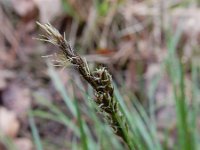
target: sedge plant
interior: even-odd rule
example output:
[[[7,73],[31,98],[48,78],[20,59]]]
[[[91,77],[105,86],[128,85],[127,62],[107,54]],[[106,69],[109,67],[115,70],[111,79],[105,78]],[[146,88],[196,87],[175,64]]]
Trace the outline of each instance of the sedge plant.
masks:
[[[88,126],[81,117],[78,103],[72,104],[66,93],[65,89],[60,85],[62,85],[61,81],[58,81],[58,77],[56,77],[56,73],[52,66],[50,66],[50,75],[55,82],[55,85],[66,103],[72,114],[78,118],[79,128],[63,113],[57,108],[51,104],[48,104],[52,112],[56,114],[56,116],[54,116],[50,113],[39,111],[35,111],[34,115],[41,117],[50,119],[68,126],[75,134],[77,136],[81,138],[81,144],[84,149],[102,149],[110,149],[106,143],[115,143],[115,148],[122,149],[121,144],[117,145],[116,138],[118,136],[126,143],[129,149],[140,150],[162,150],[169,149],[169,141],[170,137],[168,131],[167,132],[163,144],[158,137],[157,120],[155,119],[150,120],[150,118],[146,112],[145,108],[138,102],[137,98],[133,95],[130,100],[135,104],[127,106],[123,97],[116,86],[112,83],[112,78],[106,68],[101,68],[91,71],[85,59],[77,54],[66,40],[54,27],[49,24],[37,24],[44,30],[45,34],[38,39],[44,41],[51,43],[59,48],[58,52],[58,59],[62,62],[70,62],[75,70],[90,84],[92,89],[89,93],[91,94],[94,90],[95,99],[91,101],[84,92],[84,98],[89,106],[92,105],[91,110],[85,109],[86,114],[91,117],[97,128],[94,130],[98,133],[102,133],[101,128],[105,129],[104,131],[105,135],[98,134],[98,139],[103,139],[96,142],[88,131]],[[169,57],[162,63],[163,69],[167,69],[174,91],[174,97],[175,101],[177,125],[176,125],[178,133],[178,138],[175,145],[171,149],[176,150],[180,149],[187,150],[193,149],[196,150],[199,146],[199,135],[197,131],[198,130],[196,121],[199,115],[197,98],[199,93],[198,80],[199,67],[197,64],[192,66],[192,79],[194,87],[193,90],[193,102],[192,106],[193,110],[191,110],[187,101],[187,96],[185,95],[184,72],[184,68],[178,57],[176,55],[176,47],[180,37],[180,33],[178,31],[173,39],[170,35],[171,40],[167,41],[168,51]],[[100,119],[98,121],[96,110],[100,112],[117,136],[110,136],[113,135],[106,125],[102,123]],[[152,107],[150,115],[155,117],[155,107]],[[98,108],[93,111],[93,104]],[[73,139],[73,143],[77,143],[77,141]],[[108,136],[112,137],[105,140]],[[158,88],[156,84],[154,89]],[[153,91],[151,95],[153,95]]]
[[[44,24],[44,25],[37,22],[38,25],[44,30],[45,34],[40,36],[39,40],[48,42],[58,47],[59,49],[59,55],[62,60],[70,62],[75,70],[77,70],[80,75],[90,84],[94,91],[95,99],[96,100],[94,100],[98,107],[105,120],[112,128],[114,132],[117,136],[121,137],[124,142],[126,143],[129,148],[131,148],[128,138],[127,139],[128,133],[128,127],[125,118],[120,111],[118,107],[118,103],[114,98],[114,87],[112,84],[112,78],[108,71],[104,67],[96,69],[95,71],[91,71],[88,66],[87,61],[76,53],[70,45],[65,38],[65,36],[63,36],[50,24]]]

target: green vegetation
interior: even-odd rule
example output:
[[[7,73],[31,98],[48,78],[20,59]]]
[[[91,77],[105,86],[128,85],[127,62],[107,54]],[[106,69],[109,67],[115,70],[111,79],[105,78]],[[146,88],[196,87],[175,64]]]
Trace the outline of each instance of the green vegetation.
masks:
[[[31,0],[0,0],[0,114],[0,150],[199,150],[200,144],[200,46],[200,26],[199,22],[200,8],[200,0],[179,0],[171,1],[163,0],[159,1],[151,0]],[[32,40],[39,35],[38,40]]]
[[[71,149],[82,149],[86,150],[91,149],[121,149],[144,150],[161,150],[168,149],[170,136],[168,131],[166,131],[165,140],[161,142],[159,138],[158,139],[157,123],[155,119],[152,120],[147,111],[140,103],[134,94],[127,100],[124,99],[126,93],[121,94],[117,86],[114,87],[114,97],[110,99],[106,96],[106,100],[111,101],[111,105],[115,108],[117,103],[120,116],[113,118],[111,116],[111,122],[109,115],[114,115],[107,110],[108,104],[107,107],[101,107],[105,101],[98,100],[98,94],[95,100],[91,94],[93,87],[98,93],[98,89],[94,83],[90,81],[93,78],[84,77],[87,73],[91,76],[95,74],[90,72],[86,62],[79,63],[82,58],[75,54],[73,57],[67,54],[67,58],[71,63],[76,65],[77,69],[83,68],[87,71],[78,70],[81,75],[92,85],[90,89],[82,89],[80,85],[77,85],[84,98],[84,103],[80,103],[75,99],[77,98],[71,99],[64,87],[55,70],[52,65],[49,65],[49,74],[54,82],[54,84],[58,91],[61,95],[66,105],[66,109],[70,111],[73,117],[77,118],[77,123],[72,122],[69,115],[67,115],[54,104],[38,96],[35,98],[50,111],[36,110],[31,111],[33,116],[55,121],[68,127],[74,134],[72,141],[65,141],[68,148]],[[178,132],[177,140],[173,146],[173,150],[197,150],[199,145],[199,135],[197,130],[198,110],[198,94],[200,91],[198,84],[198,74],[200,70],[199,65],[192,62],[192,104],[188,103],[188,98],[185,93],[185,72],[184,63],[179,58],[176,53],[177,45],[181,36],[181,31],[177,31],[174,35],[170,35],[167,42],[168,50],[168,56],[163,65],[163,71],[167,72],[170,78],[170,82],[172,83],[174,92],[173,94],[176,111],[176,128]],[[55,38],[61,38],[61,35],[49,25],[44,25],[38,24],[47,32],[47,36],[43,36],[43,40],[50,42],[65,50],[70,49],[69,47],[61,45],[63,42],[59,43],[59,39]],[[31,126],[33,130],[34,136],[38,149],[41,149],[39,138],[34,125],[31,120]],[[155,116],[155,110],[151,107],[151,115]],[[107,82],[113,81],[105,75],[106,79],[103,79]],[[117,133],[120,128],[125,135],[119,134]],[[156,89],[157,82],[151,87]],[[88,118],[93,124],[88,124]],[[115,83],[105,83],[110,85]],[[113,104],[111,99],[116,102]],[[72,81],[75,85],[78,83]],[[48,141],[42,141],[43,144]],[[118,124],[115,129],[114,125]],[[104,88],[109,91],[109,88]],[[100,112],[100,117],[97,113]],[[87,121],[84,116],[87,116]],[[104,119],[101,119],[102,115]]]

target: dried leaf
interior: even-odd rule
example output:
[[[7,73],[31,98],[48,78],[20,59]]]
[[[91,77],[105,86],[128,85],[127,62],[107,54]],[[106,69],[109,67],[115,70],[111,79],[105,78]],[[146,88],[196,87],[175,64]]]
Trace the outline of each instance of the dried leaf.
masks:
[[[45,23],[52,21],[54,18],[60,14],[61,14],[62,10],[62,7],[61,0],[33,0],[37,7],[38,7],[40,16],[40,22]]]
[[[0,107],[0,129],[3,135],[11,137],[15,137],[17,134],[19,130],[20,125],[18,120],[17,120],[16,116],[14,112],[10,111],[3,107]]]
[[[15,145],[18,150],[23,150],[21,149],[26,150],[33,150],[33,144],[31,140],[27,138],[18,138],[14,140]]]
[[[19,16],[24,17],[30,15],[30,13],[34,11],[36,7],[34,6],[36,6],[33,0],[11,0],[11,2],[15,11]]]

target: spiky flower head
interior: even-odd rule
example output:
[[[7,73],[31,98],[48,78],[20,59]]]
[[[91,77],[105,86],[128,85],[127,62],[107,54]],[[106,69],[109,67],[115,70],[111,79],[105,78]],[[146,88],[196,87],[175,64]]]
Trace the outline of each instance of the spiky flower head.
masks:
[[[125,127],[121,126],[120,122],[122,122],[123,118],[119,109],[118,108],[118,103],[114,98],[113,93],[114,89],[112,83],[112,78],[111,76],[105,67],[102,67],[93,72],[91,72],[85,59],[80,56],[74,52],[69,43],[66,41],[65,36],[63,37],[52,25],[48,23],[43,25],[39,23],[36,23],[45,31],[45,35],[40,36],[39,40],[45,41],[51,43],[59,48],[63,55],[63,59],[65,59],[71,63],[74,67],[80,74],[93,88],[95,92],[96,99],[95,100],[96,103],[103,113],[107,121],[114,130],[117,135],[120,136],[126,143],[126,137],[123,128]]]

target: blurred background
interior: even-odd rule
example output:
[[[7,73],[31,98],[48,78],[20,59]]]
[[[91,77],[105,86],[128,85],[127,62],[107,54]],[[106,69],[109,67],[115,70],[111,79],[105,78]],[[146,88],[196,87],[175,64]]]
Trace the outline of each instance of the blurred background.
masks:
[[[82,79],[76,71],[67,64],[63,68],[55,58],[58,49],[52,45],[43,43],[35,39],[43,32],[36,26],[36,21],[43,23],[49,22],[58,29],[61,34],[65,33],[66,38],[77,53],[86,58],[91,69],[101,66],[106,67],[112,75],[116,88],[120,92],[123,99],[128,106],[137,101],[141,106],[156,129],[156,139],[166,149],[174,149],[180,135],[188,138],[190,134],[178,134],[179,129],[193,128],[196,138],[200,128],[199,112],[200,88],[200,0],[194,0],[0,0],[0,150],[14,149],[25,150],[43,149],[47,150],[56,149],[62,150],[71,149],[75,145],[80,143],[80,139],[75,137],[70,123],[77,125],[77,119],[69,112],[70,103],[66,109],[65,103],[77,99],[81,107],[83,117],[89,129],[96,128],[91,118],[87,114],[87,99],[83,93],[92,94],[91,88]],[[98,138],[93,130],[91,137],[98,143]],[[199,135],[196,141],[198,146]],[[112,149],[106,147],[99,149]],[[51,64],[46,62],[51,60]]]

